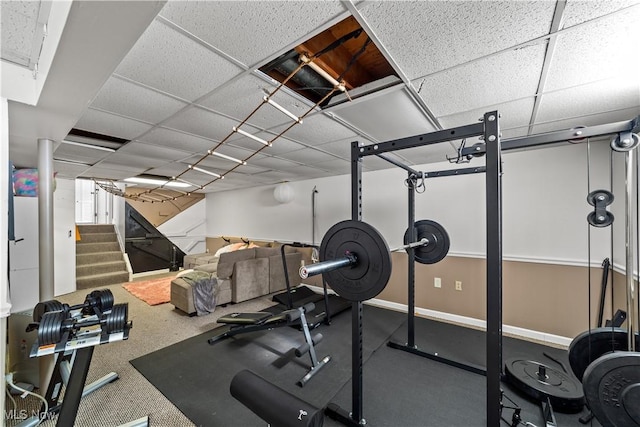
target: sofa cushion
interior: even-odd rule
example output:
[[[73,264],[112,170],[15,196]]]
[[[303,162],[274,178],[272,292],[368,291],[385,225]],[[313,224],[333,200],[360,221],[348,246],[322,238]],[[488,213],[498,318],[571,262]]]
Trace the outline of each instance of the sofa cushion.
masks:
[[[280,291],[286,289],[286,282],[284,272],[284,267],[281,254],[275,256],[269,257],[269,293]],[[298,252],[285,254],[285,258],[289,279],[290,288],[297,287],[300,283],[301,279],[299,273],[299,269],[301,265],[302,254]]]
[[[233,270],[232,301],[236,303],[262,296],[269,293],[269,258],[259,258],[235,262]]]
[[[259,247],[255,249],[256,253],[256,258],[261,258],[265,257],[278,256],[280,255],[280,249],[276,248]]]
[[[199,265],[194,268],[195,271],[202,271],[214,274],[217,272],[218,264],[217,259],[216,262],[208,263],[210,264]]]
[[[237,251],[226,253],[221,254],[218,264],[217,273],[218,278],[224,279],[229,278],[232,276],[235,263],[242,261],[253,259],[255,258],[255,248],[250,249],[245,249]]]

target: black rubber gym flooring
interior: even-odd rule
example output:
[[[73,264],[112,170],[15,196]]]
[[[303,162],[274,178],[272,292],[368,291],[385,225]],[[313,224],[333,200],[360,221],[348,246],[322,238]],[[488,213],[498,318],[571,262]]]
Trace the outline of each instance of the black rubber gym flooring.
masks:
[[[249,369],[271,382],[316,406],[323,407],[332,401],[347,409],[351,409],[351,313],[345,312],[336,317],[330,326],[321,326],[312,332],[322,332],[324,339],[316,348],[319,359],[330,354],[333,360],[302,389],[295,384],[307,371],[309,357],[296,358],[292,350],[304,341],[302,333],[293,328],[287,327],[241,335],[210,346],[206,340],[216,332],[208,332],[133,360],[131,364],[198,426],[266,426],[264,422],[229,395],[229,385],[234,375],[242,369]],[[485,426],[485,377],[388,347],[388,339],[406,343],[406,314],[364,306],[363,358],[364,362],[364,399],[363,414],[369,426],[427,426],[442,427]],[[485,340],[483,332],[439,322],[416,318],[416,343],[420,349],[464,362],[483,366],[485,358]],[[568,365],[565,351],[504,337],[504,358],[523,356],[557,368],[554,362],[544,356],[543,351]],[[539,404],[521,397],[505,383],[505,394],[522,407],[522,419],[538,426],[545,426]],[[583,414],[564,414],[556,412],[558,426],[582,426],[577,419]],[[510,422],[513,411],[505,409],[503,414]],[[327,418],[324,426],[340,425]]]

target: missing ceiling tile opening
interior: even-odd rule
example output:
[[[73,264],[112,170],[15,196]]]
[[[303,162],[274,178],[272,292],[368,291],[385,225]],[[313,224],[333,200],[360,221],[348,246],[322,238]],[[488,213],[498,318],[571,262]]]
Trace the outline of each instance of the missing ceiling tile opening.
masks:
[[[351,16],[304,42],[260,68],[260,71],[282,83],[286,81],[286,86],[312,102],[317,103],[333,90],[335,85],[331,80],[341,82],[348,94],[336,91],[319,105],[323,108],[343,102],[350,98],[364,95],[401,82],[397,74],[375,44],[352,16]],[[304,66],[287,81],[287,77],[299,67],[305,56],[312,59],[316,67]]]

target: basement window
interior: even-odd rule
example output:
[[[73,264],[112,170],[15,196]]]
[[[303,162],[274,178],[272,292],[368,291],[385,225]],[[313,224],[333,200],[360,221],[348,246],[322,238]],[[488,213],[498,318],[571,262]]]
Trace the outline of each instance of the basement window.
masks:
[[[400,83],[398,75],[354,17],[351,16],[327,29],[258,69],[281,83],[297,68],[304,59],[314,57],[314,67],[303,66],[285,85],[314,104],[321,101],[334,87],[335,81],[342,82],[347,92],[338,90],[320,104],[323,109],[382,89]]]

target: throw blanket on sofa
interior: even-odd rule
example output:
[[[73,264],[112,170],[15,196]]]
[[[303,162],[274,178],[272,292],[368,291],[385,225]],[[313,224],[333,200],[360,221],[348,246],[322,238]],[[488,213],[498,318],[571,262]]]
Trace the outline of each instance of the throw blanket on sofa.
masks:
[[[216,302],[216,296],[218,289],[218,285],[217,278],[213,275],[209,273],[200,271],[193,271],[182,276],[182,279],[186,281],[191,286],[193,293],[193,300],[197,315],[200,316],[211,313],[215,310]]]

